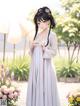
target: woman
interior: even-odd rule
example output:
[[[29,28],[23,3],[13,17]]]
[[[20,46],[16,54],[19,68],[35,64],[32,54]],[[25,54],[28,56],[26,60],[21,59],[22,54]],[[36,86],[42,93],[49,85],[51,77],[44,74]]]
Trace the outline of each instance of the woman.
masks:
[[[34,17],[35,29],[35,35],[32,44],[30,44],[30,49],[31,61],[29,77],[28,83],[27,94],[27,102],[26,106],[60,106],[59,98],[58,94],[57,85],[57,80],[55,72],[55,68],[53,68],[51,62],[51,58],[55,56],[57,52],[57,38],[55,33],[50,30],[55,27],[55,22],[51,12],[49,8],[47,7],[42,7],[41,9],[40,7]]]

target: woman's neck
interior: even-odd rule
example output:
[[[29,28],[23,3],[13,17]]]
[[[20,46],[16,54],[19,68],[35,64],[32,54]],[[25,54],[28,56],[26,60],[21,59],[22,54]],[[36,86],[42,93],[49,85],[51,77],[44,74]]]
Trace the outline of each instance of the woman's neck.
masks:
[[[41,36],[46,36],[48,33],[49,32],[49,28],[47,28],[45,29],[40,31],[37,33]]]

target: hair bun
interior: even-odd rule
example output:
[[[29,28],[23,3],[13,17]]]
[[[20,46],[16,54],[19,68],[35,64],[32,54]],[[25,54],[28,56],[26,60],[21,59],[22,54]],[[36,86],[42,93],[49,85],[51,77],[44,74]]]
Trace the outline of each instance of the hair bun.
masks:
[[[51,15],[51,12],[49,8],[47,7],[41,7],[43,8],[39,8],[37,12],[37,14],[40,14],[45,12],[46,13],[49,15]]]

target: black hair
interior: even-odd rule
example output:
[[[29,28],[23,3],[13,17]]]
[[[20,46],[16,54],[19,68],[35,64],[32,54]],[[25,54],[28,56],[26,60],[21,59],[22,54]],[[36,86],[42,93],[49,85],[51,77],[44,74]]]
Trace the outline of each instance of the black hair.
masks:
[[[51,11],[48,7],[44,6],[46,7],[39,8],[37,12],[34,17],[35,28],[35,32],[34,41],[37,35],[38,30],[38,26],[37,22],[40,21],[38,22],[45,21],[49,21],[50,19],[50,26],[48,34],[47,43],[45,46],[47,46],[49,42],[49,37],[51,29],[53,29],[55,26],[55,21],[53,16],[52,15]]]

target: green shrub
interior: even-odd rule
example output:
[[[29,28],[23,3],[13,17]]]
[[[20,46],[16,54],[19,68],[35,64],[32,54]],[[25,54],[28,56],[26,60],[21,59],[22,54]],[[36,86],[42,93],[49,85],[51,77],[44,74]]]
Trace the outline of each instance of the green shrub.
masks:
[[[10,77],[12,77],[10,76],[14,77],[14,80],[18,80],[19,81],[24,80],[28,80],[29,73],[30,63],[30,57],[28,56],[24,56],[26,57],[16,57],[15,60],[11,59],[7,60],[9,59],[6,59],[5,63],[2,64],[5,64],[9,69],[9,71]],[[2,63],[1,61],[0,63]],[[12,76],[13,75],[15,76]]]
[[[14,79],[17,80],[21,81],[22,80],[28,80],[29,74],[30,64],[30,60],[29,56],[24,56],[26,57],[19,57],[15,58],[15,60],[14,61],[10,59],[10,60],[7,59],[4,64],[7,66],[8,66],[8,67],[10,71],[10,75],[12,75],[13,72],[14,74]],[[58,78],[61,77],[66,77],[64,78],[69,77],[73,77],[80,76],[80,63],[75,63],[71,66],[70,67],[66,58],[55,57],[57,58],[54,58],[54,62],[56,69]]]
[[[80,76],[80,63],[74,63],[70,66],[68,63],[67,59],[65,58],[58,58],[60,57],[56,58],[55,57],[54,61],[56,68],[58,78],[62,77],[66,77],[64,78],[69,77],[73,77]]]
[[[14,79],[17,80],[21,81],[22,80],[28,80],[29,72],[30,63],[28,62],[30,62],[28,57],[22,57],[24,58],[18,57],[20,58],[16,58],[15,61],[13,61],[10,67],[10,72],[12,73],[13,71],[14,75]]]
[[[65,66],[63,67],[59,70],[57,72],[58,77],[75,77],[79,75],[78,70],[78,68],[76,67],[67,67]]]

